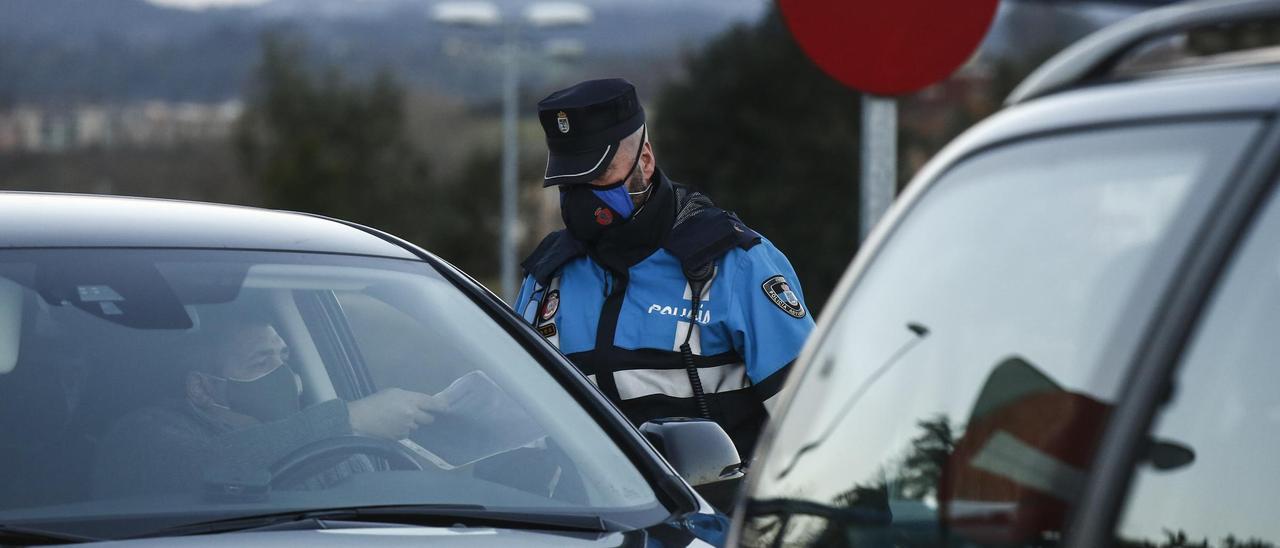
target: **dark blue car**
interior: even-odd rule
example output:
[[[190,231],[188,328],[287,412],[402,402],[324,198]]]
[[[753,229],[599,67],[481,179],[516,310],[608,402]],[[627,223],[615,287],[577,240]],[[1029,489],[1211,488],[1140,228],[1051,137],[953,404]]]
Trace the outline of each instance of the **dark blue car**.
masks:
[[[177,201],[3,192],[0,202],[0,545],[116,541],[139,546],[210,545],[686,546],[722,543],[727,523],[686,482],[710,484],[740,476],[731,442],[713,423],[675,420],[645,425],[646,440],[576,369],[486,290],[452,266],[393,236],[348,223],[302,214]],[[413,412],[396,416],[386,400],[415,402]],[[671,464],[649,444],[662,446]]]

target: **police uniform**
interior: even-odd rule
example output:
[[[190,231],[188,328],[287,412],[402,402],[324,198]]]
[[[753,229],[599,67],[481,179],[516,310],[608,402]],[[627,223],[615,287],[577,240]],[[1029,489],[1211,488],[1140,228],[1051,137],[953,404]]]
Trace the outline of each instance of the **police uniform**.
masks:
[[[550,233],[522,264],[527,275],[513,307],[566,356],[637,425],[655,418],[706,416],[722,425],[746,460],[791,365],[813,325],[794,272],[785,256],[769,241],[743,224],[734,214],[716,207],[708,197],[672,181],[655,167],[645,203],[638,210],[589,184],[608,168],[622,139],[644,127],[644,113],[629,82],[616,79],[589,81],[555,93],[539,103],[539,113],[550,151],[544,186],[559,186],[566,229]]]

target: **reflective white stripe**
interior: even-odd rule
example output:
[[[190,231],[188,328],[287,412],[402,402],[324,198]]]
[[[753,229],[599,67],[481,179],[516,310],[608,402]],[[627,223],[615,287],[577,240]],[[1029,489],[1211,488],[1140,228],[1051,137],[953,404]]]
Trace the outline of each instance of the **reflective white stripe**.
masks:
[[[710,290],[718,274],[718,267],[714,267],[711,276],[705,284],[701,292],[699,310],[699,317],[710,317],[704,305],[709,300]],[[690,329],[691,322],[678,321],[676,325],[676,331],[672,349],[679,352]],[[700,341],[701,323],[698,329],[694,330],[690,342],[691,351],[695,355],[702,355]],[[687,282],[683,294],[683,300],[692,300],[691,286]]]
[[[678,398],[693,398],[693,392],[686,369],[642,369],[617,371],[614,376],[620,399],[625,400],[660,394]],[[742,389],[751,386],[743,363],[735,363],[713,367],[697,369],[705,394],[719,393]]]
[[[594,166],[588,170],[580,173],[572,174],[565,174],[554,176],[546,176],[549,172],[544,170],[544,179],[549,180],[564,177],[572,177],[584,175],[592,172],[600,166],[611,150],[612,145],[608,145],[604,153]],[[548,153],[548,161],[547,166],[549,170],[550,158],[550,153]]]
[[[692,323],[684,321],[678,321],[675,337],[672,349],[679,352]],[[700,338],[701,328],[695,330],[690,338],[690,346],[692,354],[701,356],[702,352],[700,342]]]
[[[710,289],[714,282],[718,274],[718,266],[713,268],[711,276],[702,288],[700,301],[704,303],[708,301],[710,296]],[[683,295],[683,300],[691,300],[692,296],[690,284],[686,283]]]

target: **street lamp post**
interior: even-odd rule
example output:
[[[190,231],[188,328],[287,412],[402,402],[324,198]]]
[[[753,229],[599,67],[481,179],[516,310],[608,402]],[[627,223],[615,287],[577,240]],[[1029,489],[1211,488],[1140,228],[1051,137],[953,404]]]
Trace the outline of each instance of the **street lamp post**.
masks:
[[[518,102],[519,73],[518,60],[518,24],[510,23],[505,27],[503,93],[503,147],[501,173],[502,217],[500,240],[500,263],[501,297],[511,303],[517,298],[516,241],[518,227],[517,218]]]
[[[518,135],[518,108],[520,37],[525,25],[540,28],[588,25],[592,17],[590,9],[585,6],[571,2],[541,2],[530,5],[525,11],[522,18],[504,16],[493,3],[484,1],[446,2],[435,5],[433,17],[437,22],[457,26],[484,27],[501,27],[503,34],[501,57],[503,66],[502,103],[503,148],[501,170],[501,223],[499,248],[500,266],[500,297],[510,302],[515,299],[518,288],[516,241],[518,233],[517,189]]]

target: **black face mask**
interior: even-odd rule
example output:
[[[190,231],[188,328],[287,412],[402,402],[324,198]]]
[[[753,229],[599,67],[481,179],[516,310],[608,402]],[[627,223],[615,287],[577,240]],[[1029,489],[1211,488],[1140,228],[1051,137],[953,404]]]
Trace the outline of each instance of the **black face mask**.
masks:
[[[226,391],[227,405],[232,411],[253,417],[263,422],[270,422],[286,418],[300,411],[299,390],[298,382],[289,367],[281,365],[270,372],[253,380],[246,381],[226,379]]]
[[[632,167],[621,181],[605,186],[597,186],[582,184],[561,188],[561,206],[562,218],[566,227],[572,236],[580,241],[591,243],[597,242],[605,232],[623,224],[635,213],[635,208],[626,185],[636,173],[644,143],[643,136]]]

